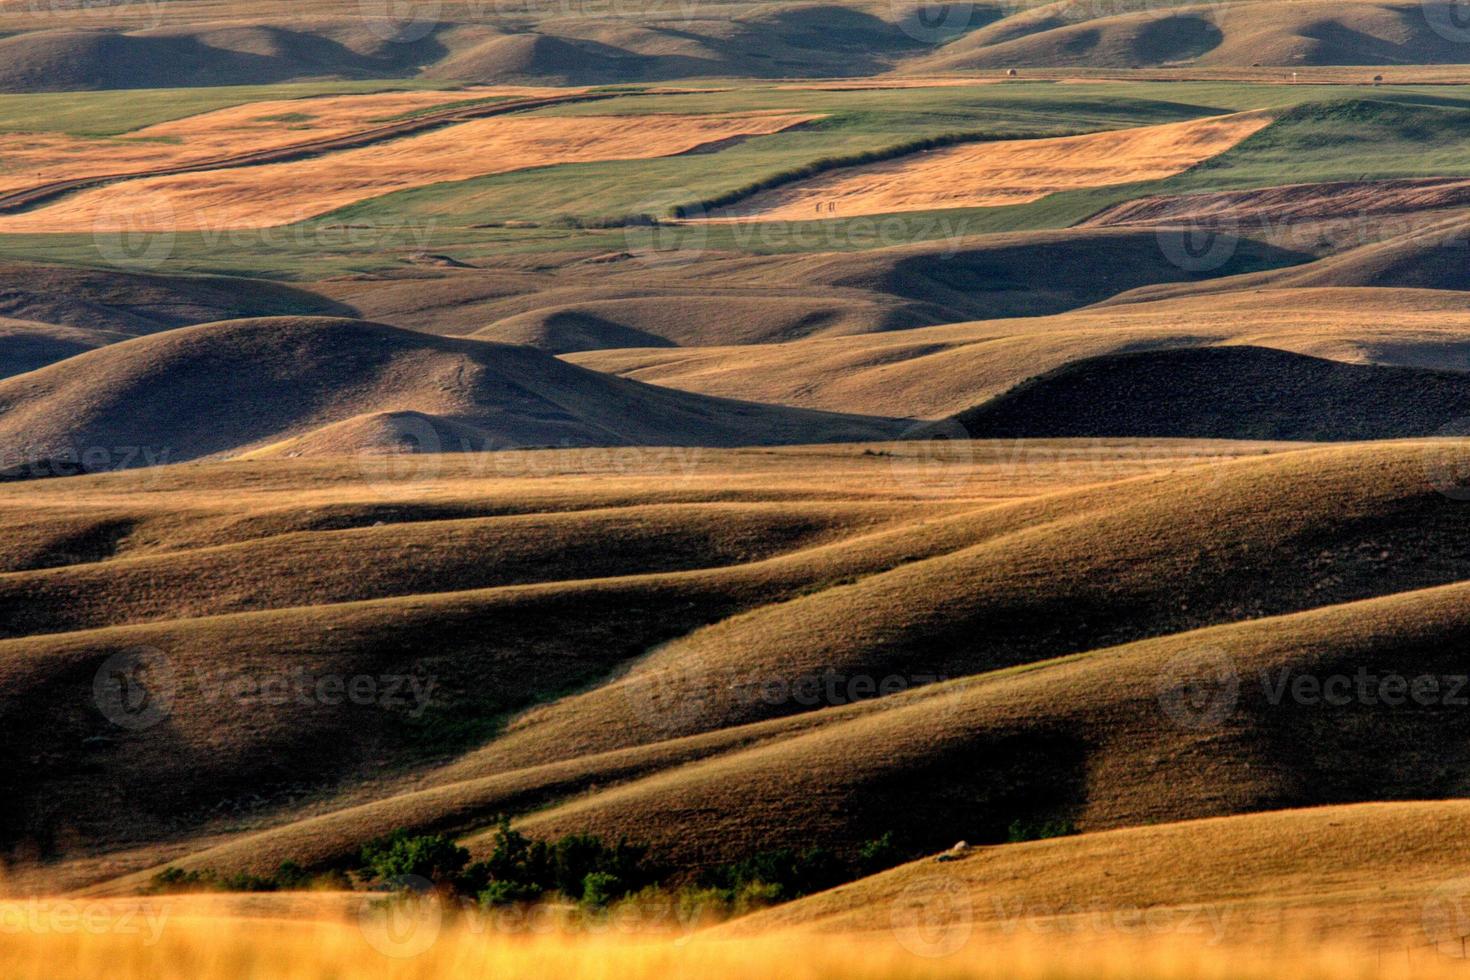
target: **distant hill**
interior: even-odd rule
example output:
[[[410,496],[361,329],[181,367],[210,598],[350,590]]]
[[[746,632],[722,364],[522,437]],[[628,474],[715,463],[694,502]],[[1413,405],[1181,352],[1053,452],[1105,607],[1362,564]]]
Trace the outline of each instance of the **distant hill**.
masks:
[[[1131,68],[1190,64],[1206,66],[1297,66],[1459,64],[1470,62],[1470,51],[1456,27],[1454,4],[1446,2],[1412,3],[1392,2],[1340,3],[1317,0],[1246,0],[1236,3],[1173,6],[1119,13],[1098,17],[1077,16],[1078,7],[1067,3],[1044,5],[984,27],[905,67],[913,71],[946,71],[1024,67]]]
[[[671,23],[657,4],[609,18],[569,18],[535,5],[487,18],[483,7],[446,2],[430,20],[364,18],[355,4],[257,5],[254,20],[219,20],[212,6],[167,5],[161,26],[119,13],[89,17],[84,27],[62,27],[14,12],[0,21],[0,91],[43,91],[254,84],[310,78],[426,77],[467,82],[537,81],[552,84],[599,84],[704,77],[849,77],[890,71],[945,72],[1031,67],[1119,69],[1181,65],[1276,66],[1460,64],[1470,62],[1449,0],[1427,3],[1254,0],[1209,4],[1153,5],[1133,1],[1099,7],[1069,3],[948,5],[936,20],[936,10],[905,4],[873,12],[856,4],[789,4],[753,9],[731,5],[715,14]]]
[[[433,423],[402,447],[417,451],[448,451],[545,445],[719,445],[838,441],[895,435],[900,423],[713,399],[646,386],[575,367],[531,348],[433,336],[362,321],[319,318],[271,318],[233,321],[168,331],[103,348],[0,383],[0,443],[13,461],[82,451],[86,447],[150,446],[173,462],[256,449],[330,426],[340,427],[297,445],[294,451],[384,451],[398,448],[404,429],[379,417],[385,412]]]
[[[1246,346],[1217,346],[1118,354],[1070,362],[953,418],[976,438],[1131,436],[1327,441],[1385,439],[1435,435],[1451,423],[1470,417],[1470,375],[1426,369],[1350,364],[1265,348]]]

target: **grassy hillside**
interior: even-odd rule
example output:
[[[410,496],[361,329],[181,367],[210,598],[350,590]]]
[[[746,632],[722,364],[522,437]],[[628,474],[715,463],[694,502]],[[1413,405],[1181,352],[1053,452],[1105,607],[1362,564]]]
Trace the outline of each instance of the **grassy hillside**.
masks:
[[[985,523],[952,532],[922,525],[993,500],[1197,459],[1210,448],[1157,446],[1112,461],[1080,446],[1081,469],[1043,459],[1019,475],[1004,448],[964,463],[951,494],[927,494],[925,465],[849,449],[679,453],[570,451],[431,459],[428,468],[382,472],[352,461],[281,460],[183,467],[3,487],[10,608],[20,629],[38,635],[8,640],[7,691],[27,691],[26,725],[51,726],[48,754],[13,758],[11,812],[23,846],[64,857],[71,846],[51,832],[59,816],[99,840],[160,842],[216,822],[215,803],[249,824],[349,788],[388,781],[379,791],[352,790],[337,807],[414,787],[420,774],[400,767],[446,757],[490,740],[511,713],[605,677],[656,645],[714,619],[953,547],[953,533],[985,533]],[[111,723],[78,693],[114,653],[163,650],[177,679],[167,724],[128,729]],[[429,703],[353,705],[237,697],[217,684],[273,676],[298,665],[317,676],[407,676],[436,680]],[[314,742],[333,745],[302,769],[282,770],[280,758]],[[98,764],[118,775],[105,807],[88,803]],[[68,609],[78,589],[99,589],[96,601]]]
[[[901,423],[702,398],[598,375],[527,348],[472,340],[453,340],[355,320],[285,317],[230,321],[156,334],[97,350],[0,383],[0,443],[12,464],[48,467],[55,460],[84,458],[90,448],[147,447],[156,458],[173,463],[258,449],[356,419],[353,429],[332,431],[317,453],[470,452],[531,446],[763,444],[891,437],[901,432]],[[278,450],[298,455],[299,443]],[[141,455],[131,465],[147,465]]]
[[[1460,371],[1470,367],[1466,296],[1451,289],[1365,288],[1366,276],[1328,275],[1383,267],[1351,253],[1339,262],[1328,260],[1301,267],[1303,281],[1289,280],[1295,288],[1268,288],[1252,276],[1197,283],[1140,288],[1098,305],[1054,316],[952,324],[857,336],[818,337],[793,343],[675,349],[656,348],[592,351],[568,356],[573,362],[653,383],[699,392],[842,410],[865,405],[889,414],[933,418],[953,415],[999,395],[1034,376],[1083,359],[1122,353],[1246,343],[1341,362]],[[1393,270],[1433,271],[1430,255],[1406,251]],[[1329,423],[1330,419],[1303,417],[1302,424]],[[1442,266],[1454,265],[1454,252],[1448,252]]]
[[[659,462],[610,484],[570,483],[577,457],[488,482],[473,460],[443,460],[435,492],[400,483],[394,503],[367,503],[339,463],[283,461],[99,477],[56,488],[48,536],[37,540],[36,486],[13,498],[34,527],[6,588],[28,631],[69,630],[8,640],[11,690],[28,692],[28,719],[74,733],[45,764],[12,759],[12,817],[38,830],[58,806],[86,816],[89,836],[122,841],[166,803],[177,813],[168,850],[184,866],[268,870],[286,858],[327,865],[397,825],[452,831],[479,850],[497,812],[518,812],[538,835],[585,829],[645,839],[686,869],[770,846],[825,842],[842,850],[892,828],[917,851],[1005,838],[1010,824],[1067,819],[1085,830],[1312,804],[1456,795],[1458,714],[1443,706],[1357,704],[1335,711],[1277,695],[1261,678],[1392,673],[1450,675],[1463,634],[1465,555],[1456,502],[1435,481],[1446,447],[1418,442],[1299,452],[1204,466],[1184,465],[1206,445],[986,443],[944,474],[897,444],[874,456],[855,449],[703,456],[680,482]],[[429,708],[210,699],[212,665],[263,677],[286,661],[311,674],[419,675],[438,682]],[[168,724],[108,733],[109,743],[85,744],[98,722],[68,706],[105,658],[126,649],[164,650],[177,679]],[[1200,650],[1221,651],[1239,678],[1238,695],[1217,725],[1180,723],[1162,696]],[[770,684],[824,676],[901,679],[888,697],[840,683],[837,696],[771,698]],[[238,810],[252,833],[219,837],[202,804],[270,785],[266,802]],[[271,759],[325,738],[296,789],[273,773]],[[101,764],[118,779],[107,808],[80,806],[88,769]],[[49,559],[89,533],[111,543],[88,558]],[[555,516],[614,494],[637,508]],[[423,759],[439,763],[401,777],[367,762]],[[179,507],[208,485],[216,502],[185,522]],[[146,848],[116,856],[144,872],[161,852]],[[526,518],[473,516],[488,504]],[[408,582],[393,554],[415,555]],[[475,578],[467,554],[496,571]],[[59,841],[28,838],[61,856]],[[434,657],[414,653],[432,635]]]
[[[1130,353],[1076,361],[1032,379],[998,397],[954,417],[974,437],[1138,436],[1336,441],[1433,436],[1470,414],[1470,386],[1462,373],[1346,364],[1249,345]]]
[[[1150,909],[1156,923],[1181,932],[1205,944],[1274,943],[1280,933],[1308,929],[1343,940],[1395,948],[1401,960],[1408,945],[1418,954],[1408,960],[1423,972],[1434,968],[1436,939],[1446,951],[1459,946],[1451,927],[1425,915],[1448,885],[1444,860],[1457,861],[1466,809],[1462,801],[1315,808],[1124,830],[978,850],[953,863],[937,866],[929,859],[751,918],[727,932],[753,936],[766,929],[813,928],[835,933],[889,930],[885,910],[902,903],[906,893],[955,897],[949,916],[929,925],[937,935],[964,927],[974,929],[976,946],[1003,935],[1062,933],[1099,943],[1131,934],[1131,913]],[[1336,856],[1350,850],[1361,856],[1348,868],[1336,864]],[[1335,866],[1332,874],[1322,874],[1323,864]]]

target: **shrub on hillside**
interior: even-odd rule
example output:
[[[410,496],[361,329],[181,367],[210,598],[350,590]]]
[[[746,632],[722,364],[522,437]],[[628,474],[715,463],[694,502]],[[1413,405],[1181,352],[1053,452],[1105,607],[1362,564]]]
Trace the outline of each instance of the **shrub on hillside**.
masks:
[[[469,852],[442,835],[427,835],[411,836],[401,828],[389,835],[369,842],[361,849],[361,862],[364,869],[376,878],[384,881],[414,877],[425,879],[437,885],[455,886],[469,861]]]

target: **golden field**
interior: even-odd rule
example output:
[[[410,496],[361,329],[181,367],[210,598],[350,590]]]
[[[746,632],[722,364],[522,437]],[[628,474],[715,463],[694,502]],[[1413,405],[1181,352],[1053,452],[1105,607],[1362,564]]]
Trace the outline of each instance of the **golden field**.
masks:
[[[724,116],[676,116],[563,118],[513,117],[482,119],[381,144],[285,163],[136,179],[76,193],[37,210],[0,216],[0,233],[125,231],[148,232],[270,227],[301,221],[357,201],[415,187],[528,168],[616,159],[638,159],[674,155],[737,137],[776,133],[811,120],[814,116],[785,113],[752,113]]]
[[[165,3],[0,3],[0,980],[460,980],[961,980],[1470,980],[1470,29],[1449,2],[1282,0],[944,5],[866,1],[599,5],[174,0]]]
[[[795,187],[764,192],[717,216],[777,220],[806,220],[817,207],[843,217],[948,208],[989,207],[1026,203],[1065,190],[1162,179],[1224,152],[1271,123],[1268,113],[1250,112],[1227,117],[1066,138],[983,143],[937,150],[898,160],[847,169],[800,183]]]
[[[906,921],[887,936],[787,933],[733,940],[694,934],[676,927],[646,932],[606,923],[564,931],[553,925],[538,936],[501,932],[495,922],[457,923],[404,915],[395,924],[366,918],[220,918],[218,913],[162,904],[131,919],[111,909],[97,913],[100,929],[122,922],[129,932],[0,934],[7,976],[20,980],[104,976],[124,980],[219,980],[241,978],[316,980],[348,976],[380,980],[576,977],[604,980],[683,976],[725,980],[837,980],[961,980],[1266,980],[1287,975],[1302,980],[1435,980],[1470,975],[1466,961],[1432,949],[1392,955],[1347,945],[1309,945],[1287,938],[1260,946],[1212,946],[1191,938],[1112,935],[1066,945],[1027,936],[972,935],[957,949],[940,944],[946,933]]]
[[[563,90],[518,86],[482,86],[450,93],[438,91],[393,91],[359,95],[326,96],[253,102],[138,128],[121,137],[103,138],[48,132],[8,132],[0,135],[0,151],[5,161],[0,173],[0,191],[14,190],[56,180],[104,175],[140,173],[164,167],[188,164],[350,134],[401,116],[467,100],[540,96]]]

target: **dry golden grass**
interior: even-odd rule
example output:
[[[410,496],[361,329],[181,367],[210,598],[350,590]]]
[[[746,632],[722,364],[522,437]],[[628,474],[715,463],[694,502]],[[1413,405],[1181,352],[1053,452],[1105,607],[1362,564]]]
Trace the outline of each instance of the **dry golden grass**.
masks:
[[[1270,124],[1272,116],[1261,111],[1075,137],[971,144],[941,149],[865,166],[845,169],[763,193],[718,214],[722,217],[760,218],[766,220],[809,219],[817,208],[825,215],[849,216],[947,208],[996,206],[1026,203],[1058,191],[1162,179],[1227,150]]]
[[[154,461],[178,462],[255,450],[267,455],[470,452],[544,446],[726,446],[838,442],[899,437],[909,426],[902,421],[725,401],[634,383],[577,367],[530,348],[446,338],[350,319],[277,317],[229,321],[167,331],[111,345],[0,383],[0,436],[9,454],[6,465],[58,458],[86,447],[150,447]],[[150,462],[136,454],[129,466]]]
[[[200,671],[278,672],[286,664],[347,674],[406,669],[432,648],[442,691],[473,692],[482,712],[513,711],[613,674],[651,648],[716,619],[960,548],[1026,516],[983,513],[1002,502],[1261,450],[1266,447],[1132,442],[984,446],[950,470],[902,446],[723,451],[595,450],[426,458],[403,473],[354,461],[277,460],[175,468],[0,487],[6,549],[7,622],[70,632],[6,640],[5,689],[34,692],[32,705],[84,703],[90,695],[47,687],[55,671],[92,670],[112,652],[144,643],[166,651],[182,678],[169,725],[143,732],[108,764],[117,779],[100,807],[95,779],[60,766],[38,771],[16,760],[14,818],[80,861],[76,869],[42,871],[76,885],[148,867],[179,853],[178,840],[100,865],[67,840],[148,837],[163,805],[179,819],[192,799],[204,804],[261,791],[261,769],[306,744],[296,779],[321,779],[322,798],[303,810],[284,797],[224,825],[201,812],[194,850],[215,834],[323,815],[273,844],[246,844],[249,861],[277,851],[308,860],[320,849],[351,851],[370,827],[512,808],[513,799],[552,799],[618,771],[645,772],[741,743],[743,734],[536,769],[548,746],[518,739],[525,770],[482,785],[473,780],[507,770],[511,757],[470,759],[457,771],[388,773],[361,764],[397,752],[392,717],[345,714],[318,706],[221,702],[194,681]],[[395,792],[442,786],[436,803],[391,798]],[[73,799],[65,820],[44,814]],[[80,591],[96,588],[98,600],[76,603]],[[33,777],[48,785],[43,794],[25,788]],[[174,785],[162,798],[148,787]]]
[[[461,100],[495,97],[528,97],[568,91],[514,86],[485,86],[448,93],[439,91],[406,91],[254,102],[141,128],[115,138],[91,138],[52,133],[0,133],[0,157],[5,161],[0,173],[0,191],[15,190],[57,180],[114,174],[137,173],[351,134],[380,125],[392,117]]]
[[[510,665],[501,685],[516,678],[514,661],[558,593],[575,600],[579,618],[559,620],[567,649],[616,637],[647,649],[660,642],[649,616],[682,617],[686,602],[729,611],[719,623],[683,636],[632,662],[632,671],[523,714],[498,738],[405,785],[279,818],[277,827],[200,844],[183,865],[267,871],[288,858],[317,864],[350,854],[360,841],[404,824],[452,830],[478,851],[496,812],[535,810],[526,826],[540,835],[587,829],[644,839],[682,863],[739,856],[755,841],[796,846],[818,839],[843,846],[891,829],[925,849],[990,838],[1035,807],[1058,807],[1089,829],[1343,799],[1442,795],[1452,790],[1436,773],[1456,765],[1462,714],[1412,713],[1375,726],[1376,716],[1350,711],[1323,718],[1267,702],[1253,683],[1258,671],[1344,671],[1393,665],[1404,673],[1449,672],[1466,633],[1463,585],[1411,591],[1465,577],[1458,506],[1429,485],[1436,457],[1427,445],[1384,445],[1296,453],[944,513],[741,568],[562,585],[514,600],[513,590],[420,597],[410,604],[318,609],[308,644],[332,648],[373,628],[390,647],[400,635],[432,636],[445,658],[456,657],[445,624],[475,610],[497,624],[496,658]],[[1228,651],[1245,678],[1238,719],[1222,731],[1180,728],[1159,709],[1157,680],[1175,659],[1201,647]],[[253,643],[280,648],[313,624],[303,613],[180,622],[129,634],[186,662],[251,661]],[[876,700],[806,710],[800,702],[743,697],[753,679],[800,677],[829,669],[842,676],[962,677]],[[180,702],[179,731],[233,730],[233,711]],[[73,657],[108,636],[101,632],[46,638],[47,658]],[[1122,638],[1176,634],[1027,668],[994,668],[1089,651]],[[309,711],[284,714],[281,723],[321,730],[331,719]],[[41,656],[37,641],[11,641],[11,655]],[[1043,465],[1036,475],[1082,468],[1073,458]],[[106,887],[123,891],[146,882],[146,871]],[[561,658],[543,644],[536,659],[544,671]],[[829,483],[846,467],[839,457],[824,457]],[[1038,460],[1070,447],[1034,445]],[[755,597],[743,613],[727,597]]]
[[[1319,807],[1117,830],[1021,844],[976,848],[960,860],[939,864],[928,858],[729,925],[724,932],[753,934],[796,927],[843,933],[892,929],[891,911],[905,901],[929,897],[940,914],[931,925],[938,935],[947,929],[1096,941],[1134,933],[1194,936],[1211,945],[1273,944],[1292,934],[1392,951],[1402,964],[1405,948],[1439,945],[1458,956],[1460,936],[1470,931],[1457,906],[1470,892],[1463,870],[1469,856],[1470,804],[1457,800]],[[1449,905],[1452,915],[1446,922],[1436,903]]]
[[[775,133],[815,118],[804,114],[754,112],[728,115],[688,116],[677,115],[562,117],[507,116],[476,120],[406,138],[294,162],[132,180],[73,194],[51,205],[23,213],[0,216],[0,232],[57,232],[198,230],[269,227],[299,221],[363,199],[419,186],[533,167],[616,159],[642,159],[672,155],[733,137]]]
[[[676,924],[648,927],[633,920],[562,930],[549,918],[533,933],[523,922],[504,929],[500,920],[447,920],[431,906],[415,904],[407,911],[347,917],[323,912],[294,918],[231,917],[205,902],[196,910],[187,902],[154,902],[130,917],[128,908],[81,903],[94,916],[95,928],[54,929],[51,920],[75,907],[61,899],[36,913],[43,925],[0,937],[8,975],[23,980],[58,977],[177,980],[220,980],[250,977],[315,980],[347,976],[393,980],[574,977],[590,980],[664,980],[668,978],[830,980],[1164,980],[1266,980],[1288,975],[1301,980],[1397,980],[1408,977],[1434,979],[1466,976],[1464,961],[1427,949],[1410,959],[1388,955],[1363,943],[1318,943],[1309,936],[1283,937],[1267,944],[1211,946],[1197,937],[1136,933],[1091,939],[1004,935],[974,931],[954,950],[942,945],[954,933],[915,914],[899,911],[900,923],[886,935],[775,932],[736,939],[689,933]]]
[[[844,411],[864,410],[899,416],[944,417],[1003,393],[1021,381],[1074,360],[1116,352],[1196,345],[1246,344],[1351,362],[1460,370],[1470,367],[1470,305],[1461,292],[1426,290],[1321,287],[1188,295],[1156,302],[1122,303],[1051,316],[974,322],[846,337],[821,337],[789,343],[700,348],[591,351],[566,355],[573,363],[647,382],[707,394]]]

